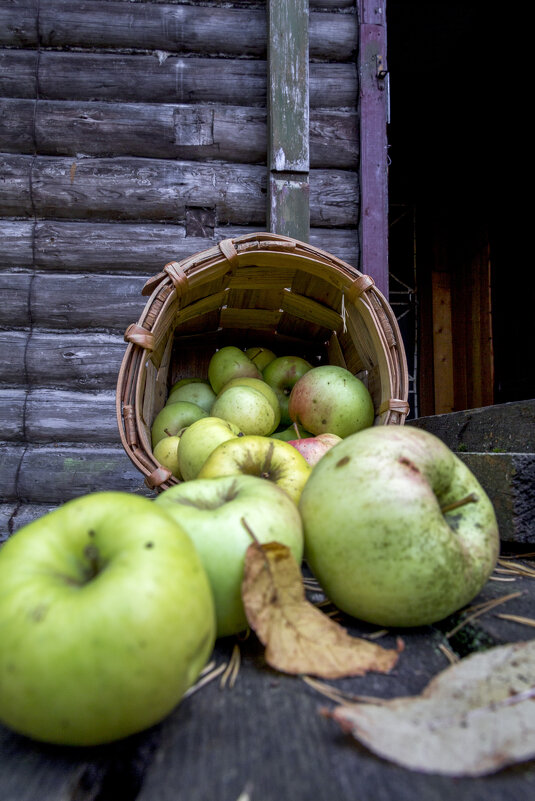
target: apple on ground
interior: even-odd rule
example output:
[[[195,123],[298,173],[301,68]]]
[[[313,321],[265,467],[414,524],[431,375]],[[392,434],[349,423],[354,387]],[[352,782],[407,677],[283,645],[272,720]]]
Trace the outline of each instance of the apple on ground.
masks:
[[[178,401],[185,401],[193,403],[197,405],[209,413],[216,396],[210,385],[207,382],[191,382],[182,385],[170,391],[169,395],[166,402],[167,405]]]
[[[216,630],[215,611],[208,578],[190,538],[177,523],[150,499],[123,492],[100,492],[76,498],[17,531],[0,549],[0,720],[13,730],[36,740],[63,745],[92,746],[123,738],[158,723],[172,710],[201,672],[212,652]]]
[[[254,434],[262,436],[267,436],[273,432],[277,426],[277,419],[270,400],[263,393],[252,387],[238,384],[227,389],[217,398],[212,407],[211,414],[238,425],[244,434]]]
[[[245,354],[249,357],[261,372],[263,371],[268,364],[276,358],[276,354],[270,349],[263,347],[250,347],[245,350]]]
[[[300,424],[315,435],[326,433],[336,434],[342,438],[373,425],[375,416],[372,398],[365,384],[345,368],[334,365],[321,365],[310,370],[296,383],[291,392],[289,400],[289,414],[292,421]]]
[[[215,604],[218,636],[228,636],[242,631],[247,625],[241,594],[245,553],[252,540],[243,520],[260,543],[277,541],[288,546],[298,563],[302,561],[303,549],[302,523],[297,507],[287,494],[273,483],[251,475],[238,475],[206,479],[198,479],[170,488],[159,495],[155,502],[177,521],[192,539],[210,580]]]
[[[288,402],[291,391],[293,387],[299,379],[311,369],[312,365],[306,360],[298,356],[287,355],[278,357],[269,363],[263,372],[263,378],[274,390],[278,398],[281,411],[281,423],[288,425],[293,421],[289,415],[288,406]]]
[[[224,346],[213,354],[208,367],[208,378],[213,390],[217,394],[225,384],[233,378],[246,376],[261,379],[262,375],[256,366],[245,353],[245,352],[234,346]]]
[[[178,479],[182,479],[178,461],[178,447],[181,437],[177,435],[163,437],[155,446],[153,450],[154,458],[163,466],[169,470]]]
[[[187,401],[179,401],[164,406],[156,416],[151,427],[151,431],[152,447],[154,448],[159,441],[165,437],[176,435],[184,428],[190,425],[197,420],[208,415],[206,411],[197,405]]]
[[[276,427],[278,427],[280,422],[280,406],[276,395],[273,389],[262,379],[247,377],[233,378],[221,389],[217,396],[218,399],[227,389],[238,385],[251,387],[261,392],[269,401],[274,411],[276,423]]]
[[[288,443],[297,449],[311,466],[315,466],[325,454],[330,449],[342,441],[342,438],[335,434],[326,433],[313,437],[303,438],[291,440]]]
[[[185,429],[181,436],[177,454],[179,469],[184,480],[188,481],[195,478],[210,454],[220,444],[228,440],[242,435],[239,427],[230,422],[214,416],[209,416],[197,420]]]
[[[198,474],[198,478],[213,478],[225,475],[252,475],[273,482],[286,491],[296,504],[311,472],[311,467],[297,450],[286,442],[268,437],[253,435],[247,435],[223,442],[211,453]]]
[[[425,431],[405,426],[389,425],[369,428],[348,437],[328,452],[315,467],[302,493],[299,506],[305,530],[305,557],[326,594],[341,610],[365,621],[382,626],[418,626],[434,623],[457,611],[472,600],[486,583],[495,565],[499,549],[499,535],[493,506],[477,479],[459,458],[438,438]]]

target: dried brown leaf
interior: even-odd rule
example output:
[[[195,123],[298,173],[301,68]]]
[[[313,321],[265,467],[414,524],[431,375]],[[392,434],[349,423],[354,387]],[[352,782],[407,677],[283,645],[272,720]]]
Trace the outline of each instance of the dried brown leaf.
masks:
[[[420,696],[400,698],[378,704],[370,703],[343,704],[326,713],[376,754],[412,770],[454,776],[480,776],[495,772],[503,767],[535,757],[535,640],[500,646],[472,655],[445,669],[431,681]]]
[[[340,678],[346,676],[363,675],[369,671],[389,672],[396,663],[403,644],[399,641],[398,650],[389,650],[363,639],[351,637],[344,628],[328,617],[306,599],[301,571],[289,548],[276,542],[261,545],[255,541],[246,552],[242,596],[249,624],[265,647],[265,657],[268,664],[280,671],[293,674],[309,674],[324,678]]]

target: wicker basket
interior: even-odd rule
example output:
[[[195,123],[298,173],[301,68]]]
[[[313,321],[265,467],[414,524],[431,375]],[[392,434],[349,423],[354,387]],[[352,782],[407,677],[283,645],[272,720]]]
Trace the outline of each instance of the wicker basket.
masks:
[[[180,262],[169,262],[162,272],[144,284],[143,295],[150,295],[139,321],[129,326],[124,337],[128,343],[119,374],[116,398],[118,423],[123,447],[135,466],[144,474],[147,487],[160,491],[180,482],[152,456],[150,428],[155,417],[165,403],[169,387],[181,377],[194,376],[206,378],[209,360],[217,348],[227,345],[270,347],[277,355],[300,355],[315,364],[328,363],[344,366],[366,382],[376,410],[375,424],[403,424],[408,411],[408,378],[405,354],[397,321],[387,301],[375,286],[373,280],[332,255],[297,240],[268,233],[257,233],[223,241]]]

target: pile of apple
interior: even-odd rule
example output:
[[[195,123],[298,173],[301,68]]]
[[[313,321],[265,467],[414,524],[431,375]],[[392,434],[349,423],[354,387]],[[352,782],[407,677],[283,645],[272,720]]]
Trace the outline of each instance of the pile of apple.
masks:
[[[154,421],[151,432],[154,456],[181,480],[152,500],[121,492],[98,492],[77,498],[19,530],[0,549],[0,721],[22,734],[51,743],[94,745],[124,737],[158,722],[174,708],[208,662],[216,638],[239,633],[247,624],[241,596],[244,558],[252,536],[260,543],[275,541],[286,544],[299,564],[304,557],[327,595],[343,612],[382,627],[422,626],[441,620],[469,603],[486,583],[497,561],[499,537],[492,503],[473,474],[457,456],[434,435],[410,426],[375,426],[373,404],[365,385],[344,368],[330,365],[313,366],[299,356],[277,356],[269,350],[225,347],[213,354],[206,379],[181,379],[171,388],[167,402]]]

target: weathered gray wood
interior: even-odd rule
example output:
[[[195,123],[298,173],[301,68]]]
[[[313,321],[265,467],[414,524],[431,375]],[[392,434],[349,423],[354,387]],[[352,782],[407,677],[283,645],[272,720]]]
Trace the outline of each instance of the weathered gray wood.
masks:
[[[37,25],[38,12],[37,12],[39,0],[10,0],[9,2],[0,4],[0,46],[6,46],[26,48],[36,46],[38,40]]]
[[[246,163],[266,163],[266,111],[260,108],[233,106],[206,106],[187,104],[146,104],[57,101],[0,98],[0,151],[8,153],[35,153],[46,155],[64,155],[117,156],[124,155],[192,160],[216,159]],[[317,109],[310,113],[310,162],[312,167],[354,169],[358,167],[358,134],[356,112]],[[35,138],[33,129],[35,116]]]
[[[25,267],[49,271],[124,273],[142,275],[150,275],[160,271],[168,261],[182,259],[209,248],[223,239],[252,233],[258,229],[244,226],[216,226],[213,239],[185,236],[185,227],[181,225],[157,223],[147,224],[136,223],[48,221],[33,222],[0,218],[0,234],[3,244],[0,254],[0,267],[4,269]],[[357,267],[360,260],[357,229],[333,229],[318,227],[311,229],[310,243]]]
[[[266,62],[248,59],[220,59],[217,64],[214,59],[193,57],[185,58],[174,56],[138,55],[80,52],[57,52],[44,50],[39,53],[39,98],[60,100],[172,103],[185,103],[194,98],[196,103],[220,103],[248,106],[264,106],[266,102]],[[310,68],[310,108],[355,108],[357,95],[357,71],[353,63],[311,63]],[[34,98],[36,94],[37,53],[33,51],[18,51],[6,50],[0,53],[0,96]]]
[[[76,446],[59,443],[53,445],[0,445],[0,455],[2,459],[2,477],[6,477],[6,487],[3,496],[4,502],[22,499],[27,503],[55,505],[80,495],[96,491],[111,490],[130,492],[155,497],[144,484],[143,476],[132,464],[121,446],[100,446],[87,444]],[[11,468],[13,476],[7,474],[7,468]]]
[[[407,424],[429,431],[437,436],[454,451],[487,452],[498,452],[535,453],[535,399],[530,399],[444,414],[418,418],[407,422]]]
[[[535,453],[476,453],[462,452],[458,455],[479,480],[494,505],[500,532],[500,537],[504,542],[535,543]]]
[[[118,372],[126,346],[121,336],[102,333],[54,333],[10,331],[0,331],[0,347],[5,356],[0,363],[0,379],[6,387],[19,387],[27,381],[31,386],[35,386],[85,390],[110,389],[115,386]]]
[[[31,522],[43,516],[59,506],[55,504],[28,504],[20,502],[0,503],[0,544],[16,531]]]
[[[215,207],[218,223],[265,226],[266,211],[265,206],[266,177],[264,169],[258,165],[223,164],[215,171],[213,165],[196,162],[176,162],[159,159],[131,159],[126,157],[109,159],[76,159],[22,156],[4,154],[0,161],[0,170],[5,175],[3,195],[0,199],[0,212],[7,216],[37,215],[46,217],[155,220],[184,221],[186,206]],[[356,173],[343,170],[313,170],[310,174],[310,223],[316,226],[345,227],[356,225],[358,206],[358,179]]]
[[[0,440],[5,441],[19,441],[23,439],[24,419],[24,414],[26,398],[26,391],[23,389],[6,389],[0,388]]]
[[[0,272],[0,326],[4,326],[8,328],[13,328],[27,326],[31,318],[30,306],[29,301],[32,276],[27,273],[8,273]]]

